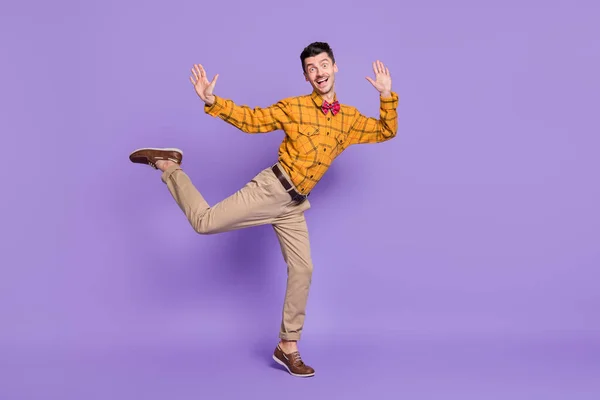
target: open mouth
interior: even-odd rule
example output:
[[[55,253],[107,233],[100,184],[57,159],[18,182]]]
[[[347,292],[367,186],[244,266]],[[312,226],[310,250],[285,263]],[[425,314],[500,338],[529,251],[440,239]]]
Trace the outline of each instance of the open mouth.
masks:
[[[327,84],[328,80],[328,78],[322,78],[316,81],[318,87],[322,88],[323,87]]]

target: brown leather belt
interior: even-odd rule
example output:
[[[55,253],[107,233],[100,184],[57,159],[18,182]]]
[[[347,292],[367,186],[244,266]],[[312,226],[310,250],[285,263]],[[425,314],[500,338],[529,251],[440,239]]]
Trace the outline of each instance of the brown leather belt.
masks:
[[[290,195],[293,201],[301,203],[307,199],[308,195],[305,195],[298,193],[283,174],[281,170],[277,164],[276,164],[271,168],[280,182],[285,189]]]

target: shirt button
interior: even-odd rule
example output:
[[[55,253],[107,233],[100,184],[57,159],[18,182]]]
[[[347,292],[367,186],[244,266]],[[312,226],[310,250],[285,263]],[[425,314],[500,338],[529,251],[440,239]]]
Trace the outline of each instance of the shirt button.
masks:
[[[326,149],[324,147],[324,152],[326,152]]]
[[[330,118],[330,117],[327,118],[329,122]]]
[[[321,165],[321,162],[318,162],[318,165]]]
[[[327,132],[327,136],[328,135],[331,133]]]
[[[314,175],[311,175],[310,178],[313,178]]]

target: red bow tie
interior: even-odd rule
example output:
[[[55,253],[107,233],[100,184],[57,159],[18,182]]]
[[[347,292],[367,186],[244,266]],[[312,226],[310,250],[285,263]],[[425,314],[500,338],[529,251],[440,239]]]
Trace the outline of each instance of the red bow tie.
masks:
[[[338,101],[332,102],[334,103],[329,103],[326,101],[324,101],[322,106],[322,110],[326,115],[329,110],[331,110],[332,114],[335,115],[339,112],[340,108],[340,105]]]

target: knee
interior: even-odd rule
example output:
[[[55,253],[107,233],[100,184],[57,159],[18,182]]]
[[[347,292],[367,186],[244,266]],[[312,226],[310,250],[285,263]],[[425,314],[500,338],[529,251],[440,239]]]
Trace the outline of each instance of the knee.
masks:
[[[210,235],[215,233],[218,231],[218,227],[214,223],[209,211],[211,210],[209,208],[203,212],[194,216],[194,217],[189,220],[194,230],[197,234],[204,235]]]
[[[196,233],[202,235],[210,235],[216,233],[216,232],[215,228],[210,226],[206,224],[194,224],[193,227]]]
[[[311,280],[313,272],[313,266],[311,262],[300,262],[298,263],[294,263],[294,265],[291,265],[289,269],[289,274],[293,276],[297,279],[307,280]]]

